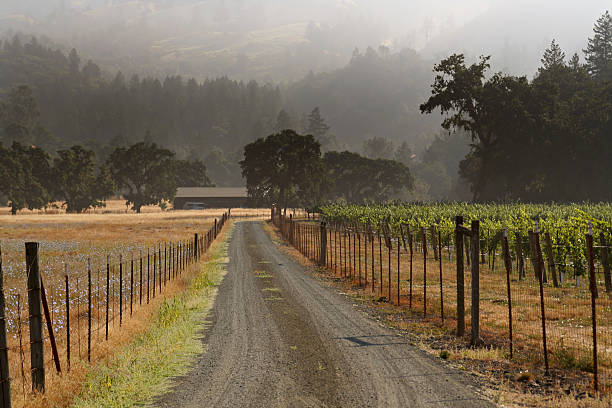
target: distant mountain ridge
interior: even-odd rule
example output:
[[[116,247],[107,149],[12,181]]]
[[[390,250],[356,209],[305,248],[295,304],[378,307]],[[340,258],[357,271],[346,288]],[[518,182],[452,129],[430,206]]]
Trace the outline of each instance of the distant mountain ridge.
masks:
[[[53,0],[41,6],[30,0],[21,1],[10,0],[0,6],[0,27],[23,32],[48,36],[57,42],[79,49],[82,54],[113,70],[157,76],[178,74],[202,79],[212,76],[228,75],[235,78],[277,82],[300,78],[310,71],[328,71],[345,65],[356,45],[377,44],[384,36],[366,21],[352,21],[332,27],[316,23],[318,15],[307,10],[314,5],[322,6],[325,2],[316,0],[307,6],[296,0],[239,1],[149,0],[116,1],[92,0],[82,2]],[[298,17],[286,20],[281,17],[284,10],[291,10]]]
[[[574,1],[542,0],[535,2],[531,0],[516,0],[511,2],[501,1],[464,25],[437,36],[420,52],[427,58],[440,59],[451,52],[462,52],[474,59],[481,55],[492,55],[492,66],[494,71],[502,71],[516,75],[533,76],[540,65],[540,58],[553,39],[557,40],[565,52],[568,60],[575,51],[582,57],[582,49],[586,47],[586,39],[591,36],[594,22],[608,9],[612,9],[612,3],[608,0],[591,0],[580,4]]]

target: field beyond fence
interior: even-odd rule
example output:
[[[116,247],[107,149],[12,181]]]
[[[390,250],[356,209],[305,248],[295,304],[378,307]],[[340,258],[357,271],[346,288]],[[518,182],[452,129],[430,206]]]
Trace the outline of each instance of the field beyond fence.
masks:
[[[612,290],[610,282],[610,263],[607,224],[596,224],[595,230],[571,231],[576,242],[572,250],[582,252],[571,254],[561,251],[561,240],[550,239],[558,232],[551,229],[543,232],[535,221],[523,237],[517,228],[511,233],[503,227],[479,229],[479,223],[472,217],[470,224],[460,225],[438,222],[424,223],[420,220],[400,221],[384,218],[378,223],[357,222],[355,218],[328,213],[324,209],[318,220],[293,219],[276,214],[274,221],[286,239],[305,255],[325,268],[329,273],[347,280],[353,285],[440,327],[457,339],[450,347],[485,346],[502,364],[500,370],[513,373],[518,379],[524,370],[536,376],[545,384],[559,386],[567,392],[578,393],[596,391],[608,394],[612,389]],[[576,265],[578,259],[584,259],[584,265]]]
[[[0,249],[0,299],[4,301],[0,318],[0,367],[3,407],[14,406],[47,406],[53,399],[61,373],[82,369],[83,363],[104,360],[114,353],[112,347],[122,343],[118,339],[147,324],[148,318],[160,300],[181,290],[192,271],[191,267],[207,250],[229,216],[221,211],[216,218],[208,210],[135,215],[51,215],[6,217],[0,229],[1,244]],[[79,392],[81,383],[73,384],[73,392]],[[6,347],[1,344],[4,331]]]

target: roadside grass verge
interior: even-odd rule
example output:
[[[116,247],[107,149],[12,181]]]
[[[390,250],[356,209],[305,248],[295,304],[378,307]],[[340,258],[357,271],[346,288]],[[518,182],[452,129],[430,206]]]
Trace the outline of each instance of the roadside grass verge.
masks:
[[[100,365],[92,370],[80,394],[75,400],[73,406],[79,408],[104,407],[128,407],[148,405],[154,397],[162,394],[169,389],[172,377],[186,374],[195,355],[203,352],[204,348],[200,339],[201,330],[206,326],[205,317],[213,305],[218,286],[226,272],[224,265],[227,261],[227,249],[233,225],[217,246],[213,247],[208,261],[200,265],[200,270],[185,291],[163,302],[151,327],[137,337],[105,365]]]

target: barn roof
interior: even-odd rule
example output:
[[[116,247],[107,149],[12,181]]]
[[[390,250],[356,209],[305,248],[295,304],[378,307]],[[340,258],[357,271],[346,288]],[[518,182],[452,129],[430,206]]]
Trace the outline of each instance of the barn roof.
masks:
[[[178,198],[211,198],[215,197],[226,198],[247,198],[247,187],[178,187],[175,197]]]

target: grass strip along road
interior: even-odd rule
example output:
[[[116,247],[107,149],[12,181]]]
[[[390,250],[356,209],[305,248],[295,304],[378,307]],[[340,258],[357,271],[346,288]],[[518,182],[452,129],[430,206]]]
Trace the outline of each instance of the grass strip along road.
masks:
[[[80,396],[76,398],[74,406],[79,408],[100,407],[131,407],[151,403],[154,397],[167,391],[171,383],[171,378],[187,373],[192,362],[196,357],[205,351],[205,346],[200,340],[200,334],[207,326],[206,317],[213,304],[217,291],[217,285],[221,282],[226,271],[228,241],[231,237],[231,227],[221,233],[220,240],[213,243],[210,252],[205,255],[204,261],[197,265],[201,270],[192,280],[188,289],[163,303],[160,307],[157,318],[149,330],[139,336],[106,365],[100,365],[90,374],[89,379]]]

